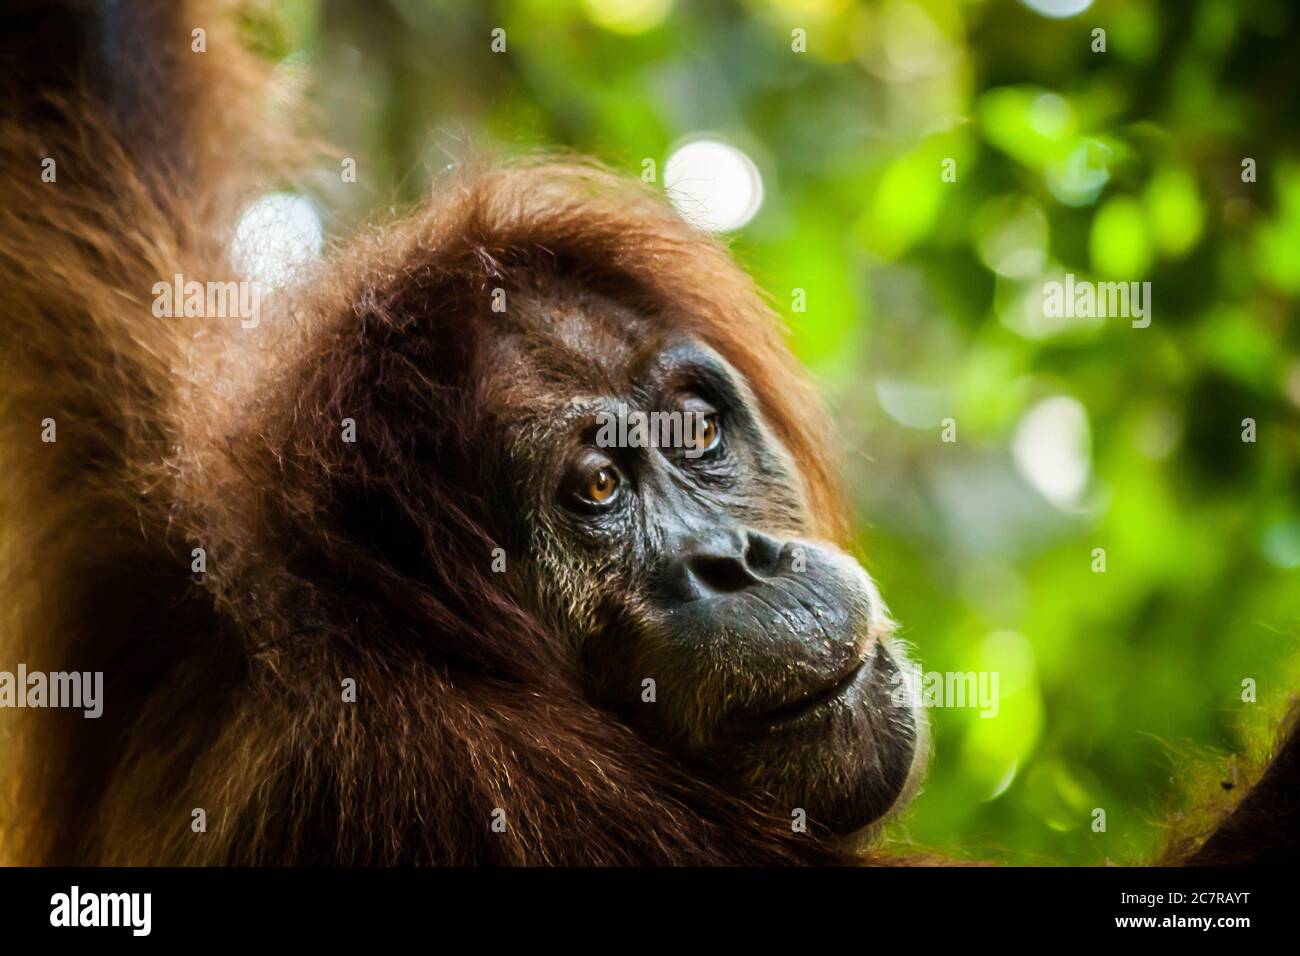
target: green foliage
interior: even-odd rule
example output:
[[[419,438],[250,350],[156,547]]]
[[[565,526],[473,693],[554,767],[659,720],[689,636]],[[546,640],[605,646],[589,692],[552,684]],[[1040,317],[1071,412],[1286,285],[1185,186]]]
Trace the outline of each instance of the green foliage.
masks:
[[[637,177],[650,157],[659,169],[682,138],[708,131],[745,149],[765,178],[765,205],[735,237],[736,251],[784,310],[803,288],[808,311],[788,313],[794,346],[820,380],[844,437],[849,486],[859,513],[861,549],[927,671],[999,671],[1002,697],[996,718],[970,708],[932,710],[936,756],[927,786],[898,830],[929,846],[961,845],[1031,863],[1124,859],[1157,841],[1153,816],[1170,794],[1168,745],[1234,746],[1234,726],[1291,689],[1279,677],[1300,632],[1300,365],[1295,318],[1300,286],[1300,59],[1294,50],[1299,9],[1284,0],[1099,0],[1078,17],[1051,20],[1012,0],[750,0],[717,4],[662,0],[492,0],[488,2],[335,0],[325,18],[297,1],[266,26],[263,48],[309,61],[329,136],[359,162],[359,184],[331,188],[330,205],[359,216],[389,202],[419,199],[437,168],[483,153],[562,147],[593,154]],[[1042,286],[1071,273],[1077,280],[1151,282],[1151,325],[1136,329],[1125,319],[1047,319]],[[1087,429],[1061,448],[1082,447],[1082,485],[1052,491],[1054,418],[1027,418],[1047,398],[1076,401]],[[492,28],[506,28],[508,53],[489,52]],[[1242,679],[1258,681],[1260,704],[1241,702]],[[956,419],[958,441],[940,441],[943,418]],[[792,29],[806,30],[807,53],[791,50]],[[1096,807],[1106,809],[1107,833],[1090,829]],[[1243,420],[1254,419],[1258,440],[1242,442]],[[1094,28],[1106,30],[1107,52],[1094,52]],[[1254,160],[1257,181],[1243,182],[1244,160]]]

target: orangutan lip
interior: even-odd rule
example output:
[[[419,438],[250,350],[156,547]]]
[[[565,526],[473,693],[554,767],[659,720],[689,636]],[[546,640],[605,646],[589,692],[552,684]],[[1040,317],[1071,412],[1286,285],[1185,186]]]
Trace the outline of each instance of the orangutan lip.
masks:
[[[870,669],[870,655],[868,655],[831,683],[820,689],[774,709],[757,713],[740,714],[728,722],[730,730],[739,735],[746,736],[756,733],[766,734],[800,724],[820,709],[846,695]]]

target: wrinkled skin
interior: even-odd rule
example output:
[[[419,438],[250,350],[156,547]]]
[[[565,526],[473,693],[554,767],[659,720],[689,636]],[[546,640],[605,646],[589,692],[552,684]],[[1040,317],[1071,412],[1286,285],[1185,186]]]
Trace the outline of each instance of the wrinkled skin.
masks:
[[[901,652],[888,640],[889,621],[871,579],[852,557],[812,536],[812,520],[794,461],[768,429],[747,385],[722,356],[700,342],[604,300],[575,291],[512,305],[511,328],[494,343],[479,373],[487,386],[514,516],[527,531],[528,560],[520,578],[521,597],[570,640],[592,698],[721,780],[759,796],[776,813],[805,810],[811,822],[840,833],[857,830],[886,814],[908,787],[923,748],[924,728],[899,687],[906,675]],[[696,412],[712,422],[711,447],[696,458],[680,447],[596,447],[597,416],[622,404],[630,410]]]

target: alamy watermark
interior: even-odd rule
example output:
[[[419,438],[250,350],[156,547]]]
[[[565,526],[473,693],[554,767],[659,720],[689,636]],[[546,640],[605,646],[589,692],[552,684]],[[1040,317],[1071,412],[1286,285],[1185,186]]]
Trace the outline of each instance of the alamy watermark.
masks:
[[[620,402],[616,412],[602,411],[596,415],[598,429],[596,447],[638,448],[643,447],[684,449],[686,458],[698,458],[707,451],[707,437],[709,433],[709,415],[696,411],[647,412],[630,409]]]
[[[151,288],[154,297],[152,312],[155,317],[177,317],[238,318],[243,329],[255,328],[260,322],[260,303],[261,295],[259,283],[247,280],[219,282],[211,281],[186,280],[183,274],[176,273],[172,282],[158,281]]]
[[[97,719],[103,714],[103,672],[56,672],[28,671],[26,664],[20,663],[16,672],[0,671],[0,708],[39,708],[82,709],[84,718]]]
[[[50,925],[57,928],[89,927],[94,928],[129,928],[136,937],[148,936],[151,932],[152,893],[146,892],[98,893],[81,891],[79,885],[72,885],[68,893],[57,893],[51,896]]]
[[[955,672],[922,671],[919,666],[911,665],[909,669],[896,672],[891,678],[891,702],[894,706],[915,709],[922,707],[931,708],[977,708],[981,718],[995,718],[999,712],[999,671]]]
[[[1051,318],[1129,318],[1133,328],[1147,328],[1151,322],[1151,285],[1150,281],[1112,282],[1095,282],[1088,280],[1077,280],[1071,272],[1065,275],[1064,282],[1053,280],[1045,283],[1043,289],[1044,300],[1043,304],[1044,316]]]

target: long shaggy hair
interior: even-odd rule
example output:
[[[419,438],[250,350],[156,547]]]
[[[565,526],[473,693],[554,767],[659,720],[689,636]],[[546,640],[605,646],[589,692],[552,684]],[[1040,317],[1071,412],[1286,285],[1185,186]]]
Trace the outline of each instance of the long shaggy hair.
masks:
[[[3,816],[8,851],[16,861],[70,863],[732,863],[837,860],[837,852],[707,783],[584,699],[567,649],[489,573],[490,553],[511,536],[481,499],[490,468],[473,371],[479,345],[494,334],[491,289],[535,287],[560,276],[699,335],[746,375],[770,424],[798,460],[826,537],[841,537],[845,524],[815,396],[784,346],[775,317],[722,247],[686,225],[657,198],[588,164],[542,163],[456,175],[430,206],[339,251],[271,302],[256,330],[234,320],[154,317],[151,290],[158,281],[238,279],[224,255],[231,222],[257,177],[228,176],[220,157],[248,149],[242,132],[192,125],[214,89],[258,115],[257,87],[227,60],[220,82],[177,57],[182,122],[169,128],[187,147],[150,161],[139,144],[68,92],[46,125],[17,110],[0,129],[8,201],[0,234],[5,380],[2,545],[3,656],[37,670],[104,671],[106,707],[99,721],[59,711],[16,711],[5,746],[12,787]],[[34,156],[57,158],[56,184],[32,174]],[[206,552],[206,574],[190,574],[193,548]],[[55,419],[57,442],[38,440],[43,419]],[[357,442],[340,440],[343,419],[356,421]],[[356,681],[357,702],[342,701],[344,680]],[[189,34],[171,26],[170,41],[186,50]],[[492,831],[495,810],[504,811],[505,833]],[[190,828],[201,807],[208,831]]]

